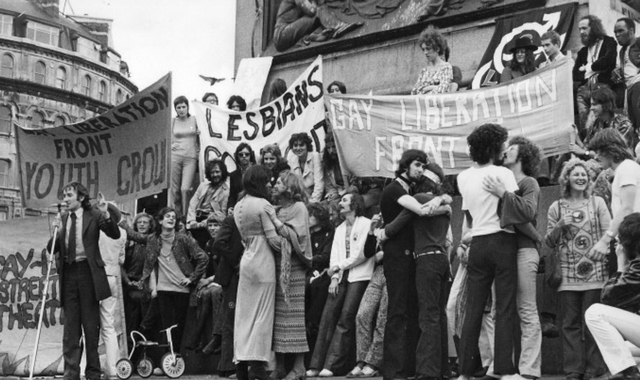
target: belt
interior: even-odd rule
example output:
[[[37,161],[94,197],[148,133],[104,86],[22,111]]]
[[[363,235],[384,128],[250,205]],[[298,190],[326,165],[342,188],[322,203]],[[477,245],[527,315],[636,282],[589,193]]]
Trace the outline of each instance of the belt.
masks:
[[[433,251],[428,251],[420,253],[414,254],[414,258],[416,259],[423,256],[430,255],[445,254],[445,252],[438,250],[431,250]]]

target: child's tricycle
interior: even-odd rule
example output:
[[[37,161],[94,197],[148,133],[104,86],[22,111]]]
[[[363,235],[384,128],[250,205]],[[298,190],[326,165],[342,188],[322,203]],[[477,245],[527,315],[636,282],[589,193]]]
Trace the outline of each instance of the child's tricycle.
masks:
[[[169,351],[161,358],[161,369],[169,378],[178,378],[185,372],[185,364],[184,360],[180,354],[174,352],[171,330],[178,325],[174,325],[161,331],[166,333],[168,344],[159,344],[158,342],[148,341],[143,334],[134,330],[130,334],[133,344],[133,348],[128,358],[124,358],[119,360],[116,365],[117,375],[120,379],[129,379],[133,372],[133,364],[131,360],[136,348],[141,347],[143,351],[142,356],[138,361],[136,367],[137,373],[144,378],[148,378],[152,374],[154,366],[152,361],[147,356],[146,349],[149,347],[168,347]],[[140,338],[136,341],[136,335]]]

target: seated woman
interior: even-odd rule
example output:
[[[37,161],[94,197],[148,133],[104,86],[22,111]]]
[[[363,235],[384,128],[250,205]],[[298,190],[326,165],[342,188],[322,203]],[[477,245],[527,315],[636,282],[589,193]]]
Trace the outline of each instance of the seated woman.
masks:
[[[500,78],[500,83],[504,83],[520,77],[535,71],[535,58],[533,52],[539,48],[532,43],[532,39],[529,35],[525,35],[517,39],[514,47],[511,50],[513,57],[509,66],[505,67]]]
[[[331,377],[335,373],[348,371],[348,361],[349,352],[354,346],[356,315],[363,295],[371,278],[375,264],[374,259],[365,257],[364,248],[369,234],[371,221],[364,216],[364,200],[358,193],[344,194],[340,202],[340,213],[345,217],[345,221],[336,229],[331,251],[330,268],[328,272],[332,279],[329,288],[329,295],[323,311],[318,336],[307,376],[312,377],[316,376]]]
[[[588,308],[585,314],[586,323],[601,352],[607,366],[612,374],[620,374],[622,379],[640,379],[640,373],[636,364],[640,350],[640,317],[637,313],[640,309],[640,213],[634,213],[625,217],[619,228],[618,243],[616,252],[618,259],[618,272],[607,282],[602,290],[602,303],[597,303]]]
[[[259,163],[266,168],[271,173],[270,178],[270,185],[274,186],[278,179],[281,173],[286,170],[290,170],[290,168],[286,161],[282,156],[281,151],[277,144],[269,144],[260,150],[260,158]]]
[[[313,146],[311,137],[306,133],[297,133],[292,135],[289,141],[289,147],[290,151],[287,156],[287,160],[292,172],[300,176],[304,183],[309,198],[309,202],[321,202],[324,189],[324,183],[321,159],[318,153],[313,151]]]
[[[427,65],[422,70],[417,82],[412,90],[412,95],[427,94],[434,94],[448,92],[450,83],[453,81],[452,65],[442,59],[444,55],[446,47],[446,42],[444,38],[438,30],[430,26],[421,33],[418,40],[419,45],[427,59]]]

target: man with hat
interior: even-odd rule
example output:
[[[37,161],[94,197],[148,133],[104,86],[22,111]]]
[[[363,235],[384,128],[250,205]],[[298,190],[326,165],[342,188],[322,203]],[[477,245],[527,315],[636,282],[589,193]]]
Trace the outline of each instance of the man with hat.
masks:
[[[516,40],[515,46],[510,49],[510,51],[513,57],[508,67],[505,67],[500,78],[500,83],[504,83],[535,71],[535,61],[534,52],[539,48],[532,41],[532,36],[528,34],[522,36]]]
[[[104,374],[109,378],[117,377],[116,364],[119,359],[119,355],[118,332],[115,325],[117,311],[123,309],[123,303],[118,304],[118,294],[122,294],[120,274],[121,274],[121,266],[124,262],[125,254],[125,247],[127,240],[127,234],[125,230],[120,227],[120,237],[116,239],[109,238],[104,231],[100,231],[99,246],[102,257],[105,264],[105,269],[111,293],[110,297],[100,301],[100,315],[101,335],[105,348],[106,358],[105,363]],[[115,222],[119,223],[121,219],[121,213],[117,206],[112,202],[107,202],[108,210]]]
[[[120,232],[115,219],[109,211],[103,196],[99,193],[97,208],[92,208],[87,188],[78,182],[72,182],[63,187],[63,200],[66,204],[69,212],[53,221],[53,226],[59,228],[54,253],[58,253],[57,271],[58,270],[61,298],[60,302],[65,318],[63,337],[64,378],[70,380],[80,379],[80,363],[83,349],[80,343],[83,330],[85,338],[86,360],[85,376],[87,380],[98,380],[101,376],[98,348],[100,325],[99,301],[110,297],[111,293],[99,245],[99,231],[104,231],[107,236],[113,239],[120,239]],[[49,252],[53,243],[51,238],[48,244]]]

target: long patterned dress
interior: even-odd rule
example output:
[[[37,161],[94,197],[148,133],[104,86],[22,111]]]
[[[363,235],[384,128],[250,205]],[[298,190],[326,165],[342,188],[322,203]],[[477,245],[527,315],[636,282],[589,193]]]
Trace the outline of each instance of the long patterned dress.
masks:
[[[264,211],[265,205],[270,204],[266,200],[248,195],[237,203],[234,209],[234,218],[241,236],[245,250],[240,263],[240,274],[236,304],[234,346],[234,361],[269,361],[271,355],[273,331],[276,283],[276,272],[274,256],[269,242],[278,239],[274,226],[269,217]]]
[[[289,278],[289,303],[286,302],[284,292],[281,286],[281,282],[277,280],[275,308],[275,320],[273,342],[273,351],[279,353],[303,353],[309,351],[306,334],[305,317],[305,284],[307,267],[293,251],[290,258],[291,266]],[[277,215],[279,220],[293,227],[298,236],[299,245],[304,249],[305,254],[310,260],[312,252],[308,221],[308,213],[305,205],[300,201],[287,206],[284,206],[278,210]],[[282,264],[282,252],[276,252],[276,279],[280,279]]]

